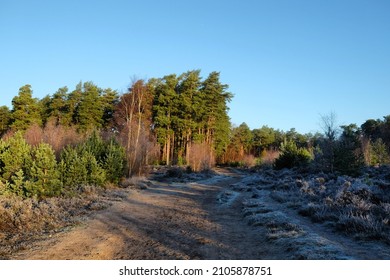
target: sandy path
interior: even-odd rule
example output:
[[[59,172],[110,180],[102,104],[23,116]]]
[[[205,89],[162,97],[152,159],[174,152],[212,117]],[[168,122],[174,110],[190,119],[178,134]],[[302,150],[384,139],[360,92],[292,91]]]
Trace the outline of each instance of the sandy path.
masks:
[[[96,214],[84,223],[68,232],[60,233],[35,244],[31,248],[13,255],[12,259],[168,259],[258,259],[263,257],[259,244],[263,243],[260,235],[242,219],[240,196],[235,197],[224,204],[217,201],[218,194],[227,186],[240,180],[240,174],[230,174],[225,170],[220,170],[223,174],[205,181],[196,183],[167,183],[153,182],[146,190],[125,190],[126,194],[123,200],[114,203],[111,207]]]
[[[184,183],[174,183],[151,181],[147,189],[143,190],[125,189],[122,194],[123,199],[113,202],[112,206],[93,215],[80,225],[67,232],[62,232],[31,244],[24,250],[13,255],[10,259],[107,259],[250,259],[390,259],[389,247],[381,243],[371,242],[360,242],[336,233],[325,225],[312,223],[309,219],[301,216],[295,211],[273,200],[266,186],[254,184],[250,174],[242,174],[224,169],[218,169],[219,175],[203,181]],[[253,201],[255,206],[247,205]]]

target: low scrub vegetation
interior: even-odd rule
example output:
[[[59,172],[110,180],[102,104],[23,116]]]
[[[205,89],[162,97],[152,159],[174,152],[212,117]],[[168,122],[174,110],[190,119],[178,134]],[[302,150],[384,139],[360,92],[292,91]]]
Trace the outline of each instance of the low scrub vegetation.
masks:
[[[71,197],[53,197],[42,199],[38,199],[33,197],[25,198],[15,195],[0,196],[0,259],[7,259],[9,254],[27,247],[31,241],[39,239],[42,233],[48,235],[60,231],[65,230],[68,226],[72,226],[81,221],[82,217],[92,211],[100,210],[105,208],[110,204],[109,199],[110,194],[100,188],[89,186],[85,186],[78,189],[76,193]]]
[[[125,168],[125,157],[124,150],[113,138],[105,142],[96,132],[84,141],[74,146],[68,145],[61,151],[59,160],[56,159],[55,152],[49,144],[41,142],[33,146],[29,144],[23,137],[22,133],[19,132],[5,140],[0,140],[0,195],[7,196],[34,197],[38,199],[62,195],[70,195],[75,192],[78,188],[86,185],[99,186],[103,186],[107,183],[118,183],[120,179],[124,174]]]
[[[274,200],[290,208],[295,210],[301,215],[309,218],[316,223],[324,223],[345,234],[354,236],[355,238],[367,240],[380,240],[390,244],[390,224],[389,220],[390,208],[390,196],[388,191],[390,187],[390,167],[383,166],[375,168],[369,168],[365,170],[363,175],[355,178],[347,176],[339,176],[330,174],[320,173],[315,174],[309,173],[306,174],[300,173],[295,170],[287,170],[275,171],[269,170],[261,173],[261,185],[259,189],[269,189]]]

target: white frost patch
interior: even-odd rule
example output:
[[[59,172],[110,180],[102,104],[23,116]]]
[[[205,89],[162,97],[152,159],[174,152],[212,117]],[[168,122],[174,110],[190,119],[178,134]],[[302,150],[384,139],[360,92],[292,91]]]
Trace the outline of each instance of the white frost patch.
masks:
[[[226,179],[227,177],[223,175],[217,175],[210,178],[203,180],[199,181],[198,184],[212,185],[217,183],[221,181],[222,180]]]
[[[232,191],[225,191],[221,193],[217,196],[217,202],[224,205],[228,205],[227,206],[232,204],[240,194],[240,193]]]
[[[281,248],[285,251],[284,255],[286,259],[352,259],[346,254],[341,246],[311,231],[299,222],[299,220],[284,212],[278,204],[274,203],[270,197],[270,191],[258,191],[259,198],[255,199],[249,199],[243,202],[244,207],[243,212],[248,224],[254,227],[260,227],[266,229],[266,236],[269,241]]]

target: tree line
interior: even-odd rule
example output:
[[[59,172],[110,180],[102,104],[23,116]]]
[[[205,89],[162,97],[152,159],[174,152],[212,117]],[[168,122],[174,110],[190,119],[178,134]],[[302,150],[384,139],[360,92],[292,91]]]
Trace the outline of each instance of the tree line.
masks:
[[[386,116],[382,119],[369,119],[359,126],[355,124],[337,126],[335,114],[333,113],[321,117],[322,133],[310,134],[300,134],[293,128],[286,132],[265,126],[252,130],[244,123],[231,129],[231,140],[226,153],[228,163],[236,165],[244,165],[267,164],[276,168],[309,167],[314,171],[320,171],[333,173],[337,172],[350,175],[357,175],[364,166],[376,166],[390,163],[390,116]]]
[[[103,89],[91,82],[78,83],[72,91],[64,86],[55,92],[40,99],[34,97],[31,85],[23,85],[12,101],[12,107],[0,106],[0,193],[16,193],[23,196],[48,196],[71,192],[84,184],[103,185],[109,183],[118,183],[121,177],[141,174],[147,165],[156,164],[189,166],[192,171],[208,169],[215,164],[239,166],[267,165],[277,168],[308,167],[327,172],[339,172],[352,175],[365,165],[389,164],[390,130],[390,116],[375,120],[368,120],[360,126],[354,124],[338,127],[333,114],[322,117],[323,133],[301,134],[292,128],[286,132],[265,126],[251,130],[245,122],[236,127],[231,124],[228,114],[228,104],[234,96],[228,90],[228,85],[220,82],[220,73],[212,72],[204,79],[199,70],[192,70],[179,75],[173,74],[147,80],[134,79],[126,92],[121,94],[109,88]]]
[[[12,101],[12,108],[0,106],[0,134],[2,139],[0,143],[0,193],[16,193],[23,196],[37,196],[41,197],[55,195],[84,184],[102,185],[108,182],[117,183],[122,176],[139,175],[148,164],[189,165],[196,171],[209,168],[218,160],[222,158],[229,143],[230,121],[228,115],[228,103],[232,97],[227,85],[220,83],[220,73],[212,72],[204,80],[200,75],[200,70],[192,70],[179,75],[174,74],[147,80],[134,80],[125,93],[121,94],[109,88],[103,90],[92,82],[78,83],[72,92],[66,87],[62,87],[52,94],[39,99],[34,97],[31,85],[23,85]]]

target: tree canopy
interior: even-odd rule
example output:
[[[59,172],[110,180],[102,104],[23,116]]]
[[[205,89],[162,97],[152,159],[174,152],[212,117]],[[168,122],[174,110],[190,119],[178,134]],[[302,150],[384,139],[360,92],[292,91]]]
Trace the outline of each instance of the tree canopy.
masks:
[[[57,183],[51,186],[47,185],[47,181],[71,183],[60,177],[65,173],[74,178],[74,182],[100,182],[106,179],[117,182],[120,174],[125,173],[129,176],[139,173],[143,166],[153,163],[187,165],[194,165],[195,169],[215,163],[226,164],[239,164],[248,160],[261,162],[264,157],[274,162],[276,156],[281,156],[277,166],[306,165],[307,161],[314,161],[322,171],[352,173],[364,164],[373,165],[389,163],[390,131],[390,115],[379,119],[369,119],[360,126],[353,124],[338,127],[334,114],[321,117],[323,133],[311,134],[301,134],[293,128],[284,132],[266,125],[252,129],[245,123],[233,126],[228,115],[228,105],[234,95],[228,91],[229,86],[220,82],[220,73],[213,71],[203,78],[200,70],[191,70],[180,74],[171,74],[147,80],[133,79],[127,90],[121,94],[110,88],[103,89],[92,82],[79,82],[72,91],[66,86],[60,88],[51,95],[47,95],[41,99],[34,98],[31,84],[23,85],[12,101],[12,108],[0,106],[0,134],[6,141],[1,143],[0,160],[1,177],[15,187],[22,182],[28,182],[40,188],[39,195],[47,195],[51,192],[57,192]],[[77,151],[63,148],[70,144],[76,145],[97,130],[113,148],[104,160],[91,151]],[[74,175],[76,165],[85,171]],[[23,137],[18,134],[8,140],[9,136],[18,132],[24,133]],[[45,147],[42,142],[50,144]],[[28,140],[25,144],[22,137]],[[30,165],[23,161],[31,161]]]

